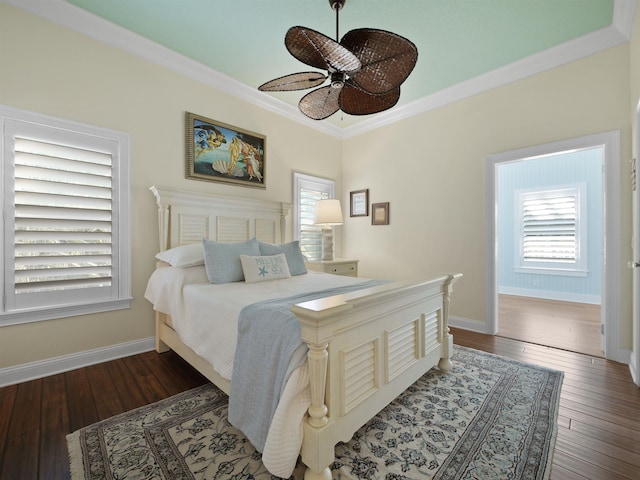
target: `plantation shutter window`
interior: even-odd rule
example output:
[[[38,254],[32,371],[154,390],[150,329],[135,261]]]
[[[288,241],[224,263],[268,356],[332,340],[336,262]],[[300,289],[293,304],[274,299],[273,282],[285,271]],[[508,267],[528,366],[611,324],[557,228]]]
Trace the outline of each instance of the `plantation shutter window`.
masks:
[[[318,201],[334,197],[335,182],[334,181],[302,174],[294,173],[294,237],[300,241],[300,247],[304,257],[308,260],[320,260],[322,256],[322,226],[314,224],[315,208]]]
[[[111,154],[103,153],[16,138],[15,145],[15,215],[14,262],[15,295],[55,291],[60,292],[81,288],[110,286],[112,281],[112,215]]]
[[[4,117],[3,154],[4,165],[3,280],[3,305],[0,325],[126,308],[130,305],[130,254],[128,226],[128,167],[122,164],[123,157],[128,157],[128,135],[39,116],[37,122]]]
[[[300,232],[300,244],[302,252],[307,258],[316,260],[321,258],[322,254],[322,226],[314,224],[315,209],[317,201],[328,199],[329,197],[328,193],[314,190],[302,189],[301,192],[300,215],[301,219]]]
[[[560,195],[543,198],[525,198],[523,202],[523,256],[525,261],[570,262],[575,262],[577,249],[576,240],[576,228],[577,204],[575,195]]]
[[[586,185],[580,184],[575,186],[557,187],[518,192],[518,205],[516,222],[519,248],[516,271],[529,271],[537,269],[549,274],[581,274],[586,272],[587,246],[586,217],[580,213],[586,211]]]

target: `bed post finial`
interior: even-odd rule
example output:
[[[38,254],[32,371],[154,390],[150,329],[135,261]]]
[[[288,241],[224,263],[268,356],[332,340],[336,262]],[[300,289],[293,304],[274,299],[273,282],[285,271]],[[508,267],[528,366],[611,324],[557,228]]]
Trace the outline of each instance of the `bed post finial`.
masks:
[[[150,191],[154,194],[158,208],[159,242],[159,251],[163,251],[167,250],[169,238],[169,213],[170,205],[162,203],[160,192],[156,186],[151,186]]]

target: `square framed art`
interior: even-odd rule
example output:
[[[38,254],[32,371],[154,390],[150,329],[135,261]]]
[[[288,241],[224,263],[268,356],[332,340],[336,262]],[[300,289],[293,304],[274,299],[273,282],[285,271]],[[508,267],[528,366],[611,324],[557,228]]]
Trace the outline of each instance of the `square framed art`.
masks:
[[[376,203],[372,204],[372,225],[389,225],[389,202],[385,202],[383,203]]]

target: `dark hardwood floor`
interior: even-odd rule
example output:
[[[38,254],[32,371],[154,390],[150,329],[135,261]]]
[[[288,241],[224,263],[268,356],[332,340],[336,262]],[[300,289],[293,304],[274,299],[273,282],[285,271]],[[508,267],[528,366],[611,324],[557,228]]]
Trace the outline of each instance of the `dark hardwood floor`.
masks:
[[[78,429],[109,417],[171,396],[206,383],[206,379],[172,352],[160,355],[155,352],[149,352],[7,387],[0,388],[0,480],[28,480],[32,479],[51,480],[66,479],[70,478],[67,454],[66,435]]]
[[[84,426],[206,383],[206,379],[173,353],[159,354],[150,352],[0,389],[0,480],[69,479],[66,440],[66,435]],[[559,428],[551,480],[598,479],[607,480],[640,478],[640,389],[633,384],[627,366],[598,358],[503,338],[453,329],[455,343],[512,358],[565,371],[560,405]]]

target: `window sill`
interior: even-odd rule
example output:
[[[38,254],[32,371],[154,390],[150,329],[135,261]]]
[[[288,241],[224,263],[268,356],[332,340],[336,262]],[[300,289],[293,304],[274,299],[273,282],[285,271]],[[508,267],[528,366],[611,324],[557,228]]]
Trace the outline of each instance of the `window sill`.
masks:
[[[130,308],[132,298],[125,298],[121,299],[103,301],[89,304],[77,305],[69,305],[62,307],[50,307],[40,310],[30,309],[7,312],[0,314],[0,327],[5,326],[29,323],[75,316],[105,312]]]

